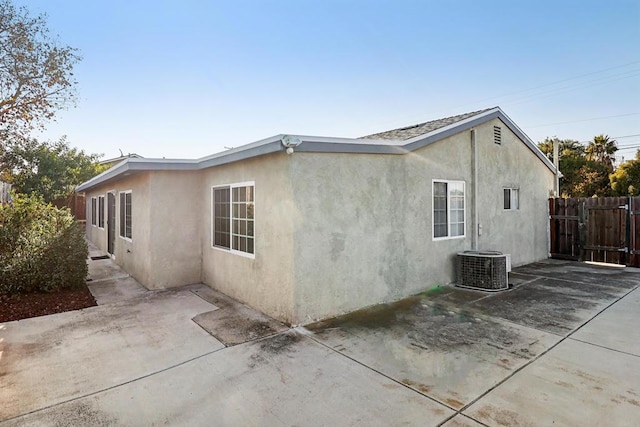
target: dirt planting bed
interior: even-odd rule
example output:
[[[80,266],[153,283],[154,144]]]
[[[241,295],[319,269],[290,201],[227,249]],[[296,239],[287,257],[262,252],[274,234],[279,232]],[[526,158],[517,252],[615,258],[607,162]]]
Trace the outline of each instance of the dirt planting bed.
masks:
[[[97,305],[91,293],[85,284],[81,287],[72,289],[63,289],[49,293],[42,293],[38,292],[25,294],[4,295],[0,295],[0,322],[5,322],[81,309]]]

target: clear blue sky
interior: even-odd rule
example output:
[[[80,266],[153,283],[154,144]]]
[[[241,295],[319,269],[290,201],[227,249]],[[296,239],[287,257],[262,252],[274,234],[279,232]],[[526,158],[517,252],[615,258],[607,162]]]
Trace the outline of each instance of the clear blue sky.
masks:
[[[274,1],[13,0],[36,13],[48,13],[50,29],[66,44],[80,48],[83,58],[76,71],[80,99],[76,108],[61,112],[56,123],[49,123],[45,138],[56,139],[65,133],[73,146],[110,157],[118,156],[118,149],[147,157],[196,158],[281,133],[352,137],[498,105],[536,142],[552,135],[586,141],[601,132],[617,138],[621,146],[640,146],[640,0],[525,1],[360,1],[306,0]],[[635,148],[621,151],[626,158],[634,156]]]

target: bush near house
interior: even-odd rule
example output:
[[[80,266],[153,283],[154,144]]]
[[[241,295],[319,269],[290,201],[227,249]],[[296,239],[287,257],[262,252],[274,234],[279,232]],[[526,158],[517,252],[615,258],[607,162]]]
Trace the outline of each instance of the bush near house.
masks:
[[[48,292],[59,289],[84,286],[87,274],[86,259],[88,255],[88,250],[82,229],[75,221],[68,209],[59,209],[44,202],[42,198],[32,195],[14,195],[12,203],[0,206],[0,294],[26,293],[35,291]]]

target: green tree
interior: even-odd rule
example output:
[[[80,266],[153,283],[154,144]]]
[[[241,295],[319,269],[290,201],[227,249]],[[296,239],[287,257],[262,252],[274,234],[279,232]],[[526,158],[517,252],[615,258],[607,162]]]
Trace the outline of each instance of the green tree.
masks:
[[[587,161],[578,171],[579,180],[571,190],[571,197],[605,197],[611,195],[611,190],[609,178],[610,170],[609,165],[594,161]]]
[[[0,140],[5,139],[9,133],[18,133],[25,135],[34,128],[41,127],[45,121],[53,118],[57,111],[75,102],[75,83],[72,69],[80,59],[77,49],[62,45],[54,38],[50,36],[45,15],[31,16],[25,7],[16,7],[11,0],[0,0]]]
[[[61,197],[65,197],[74,192],[76,187],[83,182],[104,171],[106,167],[99,165],[98,160],[101,155],[95,154],[87,154],[82,150],[70,147],[64,136],[55,142],[41,142],[32,138],[22,138],[15,136],[8,140],[4,150],[0,155],[0,165],[1,179],[12,184],[15,191],[20,193],[40,195],[48,203]]]
[[[562,174],[560,181],[560,194],[564,197],[573,197],[577,190],[583,179],[580,171],[586,165],[587,161],[585,154],[585,147],[576,140],[566,139],[562,140],[556,137],[551,138],[547,137],[544,141],[537,143],[540,150],[553,162],[553,147],[555,142],[559,142],[559,167]]]
[[[634,159],[622,163],[610,176],[610,181],[613,195],[618,196],[636,196],[640,195],[640,150],[638,150]]]
[[[556,140],[559,144],[560,162],[565,157],[585,157],[585,147],[576,140],[566,139],[562,140],[556,137],[551,138],[547,137],[544,141],[538,143],[538,148],[553,162],[553,147]]]
[[[613,170],[613,165],[615,158],[615,153],[618,149],[616,141],[610,139],[608,135],[602,135],[595,136],[593,140],[590,141],[586,149],[586,156],[587,160],[598,162],[609,167],[612,172]]]

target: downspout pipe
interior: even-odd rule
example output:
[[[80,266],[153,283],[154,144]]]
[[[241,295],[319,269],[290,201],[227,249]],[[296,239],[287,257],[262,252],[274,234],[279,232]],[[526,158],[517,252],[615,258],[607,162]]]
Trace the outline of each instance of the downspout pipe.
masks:
[[[559,140],[555,138],[553,148],[553,158],[554,164],[556,171],[555,170],[554,197],[560,197],[559,186],[560,171],[559,170]]]
[[[471,148],[472,178],[473,182],[472,187],[473,188],[472,195],[472,232],[471,249],[475,251],[478,250],[479,223],[478,220],[478,159],[477,150],[476,133],[475,129],[471,129],[470,133],[471,143]]]

